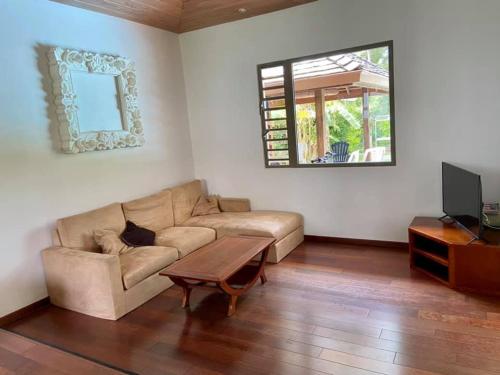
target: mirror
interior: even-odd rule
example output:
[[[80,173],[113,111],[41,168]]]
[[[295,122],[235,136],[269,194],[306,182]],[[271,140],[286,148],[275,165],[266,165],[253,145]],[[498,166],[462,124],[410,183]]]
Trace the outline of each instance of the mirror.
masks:
[[[121,148],[142,146],[144,142],[143,128],[137,100],[136,73],[132,62],[123,57],[55,47],[49,50],[49,61],[59,125],[59,132],[62,150],[66,153],[77,153]]]
[[[113,131],[124,130],[121,115],[121,107],[116,78],[112,75],[96,74],[76,71],[71,73],[74,90],[77,96],[78,114],[77,112],[80,133],[102,131]]]

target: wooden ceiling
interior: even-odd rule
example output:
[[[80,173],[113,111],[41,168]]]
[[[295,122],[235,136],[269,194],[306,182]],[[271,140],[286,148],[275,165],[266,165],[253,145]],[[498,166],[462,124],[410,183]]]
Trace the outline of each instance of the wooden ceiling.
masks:
[[[263,14],[315,1],[318,0],[51,0],[57,2],[82,8],[122,18],[174,32],[181,33]]]

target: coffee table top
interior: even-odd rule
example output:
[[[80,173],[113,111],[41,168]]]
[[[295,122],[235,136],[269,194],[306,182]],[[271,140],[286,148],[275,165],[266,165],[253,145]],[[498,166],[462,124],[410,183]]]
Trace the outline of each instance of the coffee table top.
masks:
[[[199,249],[176,262],[160,273],[160,275],[172,277],[180,277],[186,279],[214,282],[220,282],[226,280],[274,242],[275,238],[247,236],[226,236],[211,243]]]

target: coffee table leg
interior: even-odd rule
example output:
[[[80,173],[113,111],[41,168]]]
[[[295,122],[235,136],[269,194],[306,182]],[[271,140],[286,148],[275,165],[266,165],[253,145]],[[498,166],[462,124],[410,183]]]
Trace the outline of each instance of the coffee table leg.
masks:
[[[189,302],[192,288],[187,287],[183,287],[183,291],[184,293],[182,303],[182,307],[185,308],[190,306]]]
[[[234,288],[229,285],[226,280],[217,283],[217,286],[230,297],[228,309],[227,316],[232,316],[236,311],[236,305],[238,297],[244,293],[254,285],[256,281],[260,278],[262,284],[267,283],[267,278],[264,269],[268,254],[269,247],[263,251],[258,267],[256,267],[255,275],[244,287],[240,288]]]
[[[238,297],[237,295],[230,295],[230,300],[229,302],[227,316],[229,317],[233,315],[236,311],[236,305]]]
[[[265,284],[267,281],[267,277],[265,273],[265,263],[266,263],[269,250],[269,247],[262,252],[261,259],[259,263],[259,269],[261,284]]]
[[[264,271],[263,269],[260,276],[261,284],[265,284],[267,281],[267,277]]]
[[[171,277],[171,280],[177,285],[181,286],[183,290],[183,294],[182,305],[183,308],[189,307],[189,303],[192,287],[185,281],[181,278],[175,277]]]

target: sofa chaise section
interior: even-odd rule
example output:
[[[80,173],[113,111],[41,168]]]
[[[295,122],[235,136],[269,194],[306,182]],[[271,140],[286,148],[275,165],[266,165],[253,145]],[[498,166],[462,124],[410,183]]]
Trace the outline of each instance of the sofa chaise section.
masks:
[[[172,195],[175,226],[212,228],[217,232],[217,239],[227,235],[247,235],[273,237],[277,241],[271,246],[268,257],[268,262],[277,263],[303,242],[304,235],[302,215],[290,212],[272,211],[251,211],[249,199],[225,198],[219,198],[219,205],[223,213],[191,217],[190,213],[203,193],[200,179],[191,182],[172,189]]]
[[[295,213],[275,211],[249,211],[247,212],[224,212],[217,214],[194,217],[189,219],[182,224],[192,227],[200,226],[212,228],[216,230],[218,238],[230,235],[243,235],[272,237],[277,241],[271,246],[268,257],[268,262],[277,263],[303,242],[303,220],[301,215]]]

